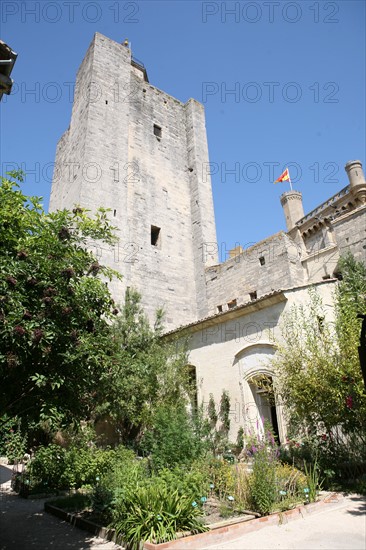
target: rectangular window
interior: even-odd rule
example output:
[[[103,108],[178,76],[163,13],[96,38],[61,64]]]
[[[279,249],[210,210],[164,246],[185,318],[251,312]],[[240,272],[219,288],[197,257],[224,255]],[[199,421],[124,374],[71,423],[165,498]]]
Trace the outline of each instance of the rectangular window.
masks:
[[[159,126],[155,124],[154,123],[153,132],[154,130],[154,134],[157,138],[161,139],[162,135],[162,128]]]
[[[156,247],[160,248],[160,234],[161,230],[160,228],[155,226],[151,226],[151,245]]]
[[[227,303],[229,309],[231,309],[237,306],[237,301],[238,300],[234,299]]]
[[[257,291],[254,291],[249,294],[250,298],[252,301],[257,299]]]
[[[223,307],[222,305],[218,305],[217,308],[217,312],[220,313],[223,311]]]
[[[260,256],[262,257],[259,257],[259,261],[261,266],[265,265],[265,260],[264,256]]]

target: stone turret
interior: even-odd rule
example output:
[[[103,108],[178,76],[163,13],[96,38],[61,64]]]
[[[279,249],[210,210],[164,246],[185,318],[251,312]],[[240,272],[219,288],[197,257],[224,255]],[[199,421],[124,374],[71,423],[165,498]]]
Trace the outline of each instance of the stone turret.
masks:
[[[297,221],[304,217],[304,213],[302,199],[302,193],[298,191],[292,190],[282,194],[280,198],[282,207],[284,211],[287,229],[289,232],[294,228]]]
[[[349,179],[350,185],[350,191],[353,195],[356,198],[362,203],[366,203],[366,182],[362,167],[362,163],[358,160],[353,160],[355,161],[350,161],[345,165],[345,169],[347,173]]]

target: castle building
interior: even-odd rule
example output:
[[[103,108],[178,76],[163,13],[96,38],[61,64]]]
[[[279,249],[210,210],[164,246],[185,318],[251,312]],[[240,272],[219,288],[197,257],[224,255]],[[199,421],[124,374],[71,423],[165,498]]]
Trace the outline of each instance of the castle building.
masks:
[[[348,250],[359,260],[365,261],[366,203],[366,183],[361,163],[353,160],[345,165],[350,184],[306,215],[303,210],[301,193],[294,190],[283,193],[281,200],[287,228],[245,250],[238,247],[232,250],[227,261],[219,264],[210,176],[201,168],[209,163],[203,106],[193,99],[183,103],[150,84],[144,65],[132,57],[127,43],[120,44],[96,32],[77,74],[75,94],[70,125],[58,143],[49,210],[73,208],[76,204],[94,211],[100,206],[110,209],[109,215],[117,230],[119,242],[113,249],[91,242],[90,247],[103,263],[119,271],[124,280],[112,283],[111,290],[116,300],[122,302],[126,287],[136,288],[142,295],[142,304],[152,320],[157,308],[164,308],[167,335],[189,336],[189,360],[196,383],[198,402],[207,403],[211,393],[218,403],[223,390],[229,391],[231,402],[231,438],[235,439],[239,427],[263,429],[263,419],[271,422],[281,441],[286,438],[286,421],[280,405],[269,401],[266,394],[252,382],[257,375],[275,376],[268,361],[275,352],[274,341],[278,338],[280,318],[294,304],[307,303],[309,286],[315,286],[331,312],[332,295],[339,276],[339,256]]]

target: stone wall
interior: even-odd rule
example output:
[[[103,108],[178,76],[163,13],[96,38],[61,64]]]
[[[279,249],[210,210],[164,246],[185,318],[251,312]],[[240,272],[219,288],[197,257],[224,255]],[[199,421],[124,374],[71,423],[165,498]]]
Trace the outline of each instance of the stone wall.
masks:
[[[219,404],[223,389],[229,392],[231,401],[230,417],[231,421],[230,440],[235,442],[239,426],[255,430],[257,419],[260,424],[260,412],[258,408],[258,398],[250,385],[250,378],[260,372],[272,373],[269,361],[275,350],[276,341],[281,339],[281,317],[295,305],[304,305],[309,302],[309,285],[283,292],[277,292],[258,301],[233,311],[221,314],[190,327],[189,354],[189,362],[196,370],[198,403],[203,403],[206,412],[211,392],[217,404]],[[332,309],[333,297],[336,280],[319,282],[316,287],[323,301],[327,318],[331,321],[333,317]],[[280,435],[283,441],[286,435],[286,427],[281,404],[277,401],[277,413]]]
[[[305,282],[304,275],[300,260],[300,249],[285,233],[281,232],[245,250],[241,253],[221,264],[206,269],[206,276],[207,296],[210,314],[218,312],[220,306],[223,312],[231,307],[232,301],[236,299],[236,305],[240,305],[252,299],[259,297],[278,289],[288,288]]]
[[[144,68],[137,63],[131,64],[131,52],[128,48],[97,33],[78,72],[75,98],[70,127],[59,142],[56,157],[56,166],[49,209],[72,208],[76,203],[93,211],[99,206],[110,209],[110,218],[118,233],[119,243],[112,249],[98,243],[89,243],[101,262],[118,270],[125,277],[122,283],[115,282],[110,285],[116,300],[121,302],[126,286],[134,287],[142,293],[142,303],[152,321],[157,307],[166,311],[166,327],[171,328],[191,321],[207,313],[204,267],[217,262],[217,254],[208,254],[204,243],[216,241],[211,184],[209,178],[202,180],[202,164],[208,162],[208,154],[203,106],[193,100],[183,103],[151,85],[145,78]],[[70,176],[70,164],[74,173]]]

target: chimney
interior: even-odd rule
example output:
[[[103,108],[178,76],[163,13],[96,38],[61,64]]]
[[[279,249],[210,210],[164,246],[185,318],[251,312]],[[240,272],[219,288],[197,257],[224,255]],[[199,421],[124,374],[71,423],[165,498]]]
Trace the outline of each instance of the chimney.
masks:
[[[366,183],[365,176],[362,169],[362,163],[358,160],[353,160],[355,161],[350,161],[345,165],[345,169],[347,173],[349,179],[350,187],[350,191],[354,197],[364,204],[366,203]]]
[[[289,231],[294,228],[297,221],[304,217],[304,213],[302,201],[302,193],[298,191],[291,190],[282,194],[280,198],[281,204],[283,208],[285,216],[287,228],[288,232]]]

